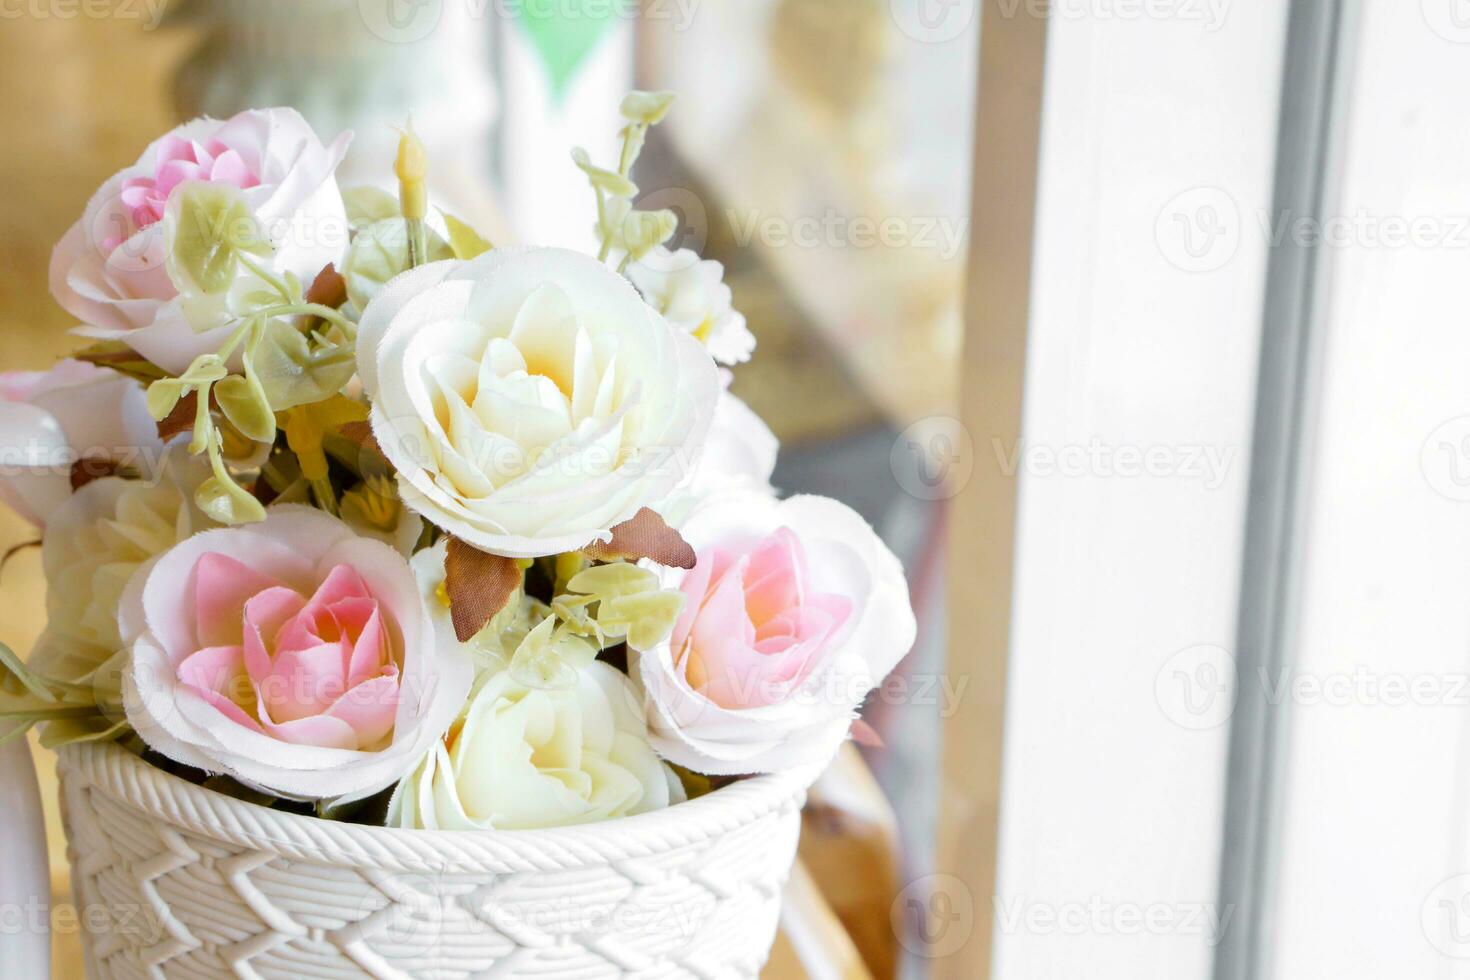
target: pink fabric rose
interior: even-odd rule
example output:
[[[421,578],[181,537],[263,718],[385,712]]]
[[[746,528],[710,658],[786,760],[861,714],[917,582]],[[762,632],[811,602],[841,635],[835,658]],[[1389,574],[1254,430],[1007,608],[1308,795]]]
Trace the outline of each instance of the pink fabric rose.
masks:
[[[119,464],[144,476],[153,476],[161,462],[162,448],[141,384],[122,375],[78,360],[63,360],[47,372],[0,372],[0,500],[33,524],[41,526],[72,494],[72,470],[75,463],[88,459]]]
[[[376,792],[401,778],[451,725],[471,684],[471,660],[448,632],[437,629],[417,573],[401,555],[383,543],[358,536],[337,519],[308,507],[280,506],[261,524],[205,532],[182,541],[135,577],[121,606],[120,631],[133,656],[123,681],[128,720],[151,747],[178,762],[231,776],[274,794],[297,799],[354,799]]]
[[[866,696],[911,648],[917,630],[900,564],[859,515],[836,501],[808,495],[780,501],[765,493],[750,490],[715,494],[696,507],[678,528],[699,557],[693,570],[657,568],[663,587],[683,590],[687,601],[668,642],[636,654],[633,675],[641,691],[652,743],[664,758],[698,772],[728,776],[826,764],[844,740]]]
[[[171,132],[158,142],[153,171],[124,179],[119,197],[123,205],[129,209],[133,229],[140,230],[162,220],[169,194],[174,187],[186,181],[227,184],[242,189],[259,186],[259,173],[252,169],[238,150],[232,148],[217,136],[202,143]],[[114,249],[130,236],[118,234],[104,240],[103,249]]]
[[[84,323],[75,331],[87,337],[122,341],[169,372],[179,374],[199,355],[219,349],[231,326],[190,322],[166,266],[165,222],[161,220],[171,192],[183,182],[208,181],[240,188],[249,207],[276,249],[271,265],[277,273],[292,272],[308,283],[328,262],[339,262],[348,243],[345,209],[334,175],[351,139],[347,133],[326,147],[296,110],[282,108],[242,112],[226,121],[204,118],[182,125],[149,146],[135,164],[110,177],[94,195],[81,218],[54,249],[50,267],[50,288],[58,303]]]
[[[202,647],[177,665],[180,681],[236,723],[286,742],[373,751],[392,733],[400,693],[399,674],[383,610],[360,576],[349,564],[335,565],[310,597],[223,554],[203,554],[194,569],[193,596]]]
[[[692,688],[722,708],[739,709],[780,702],[801,685],[830,652],[836,635],[852,614],[852,602],[844,596],[813,591],[801,542],[789,528],[782,527],[748,549],[716,545],[699,554],[697,564],[680,585],[687,602],[671,636],[675,662]]]

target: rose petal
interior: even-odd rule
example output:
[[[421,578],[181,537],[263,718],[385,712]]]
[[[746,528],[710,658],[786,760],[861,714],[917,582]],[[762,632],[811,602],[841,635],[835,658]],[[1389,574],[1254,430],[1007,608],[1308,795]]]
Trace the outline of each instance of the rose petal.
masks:
[[[241,625],[246,602],[257,594],[280,585],[278,580],[226,555],[210,552],[200,557],[193,570],[194,626],[199,646],[216,646],[242,642]]]

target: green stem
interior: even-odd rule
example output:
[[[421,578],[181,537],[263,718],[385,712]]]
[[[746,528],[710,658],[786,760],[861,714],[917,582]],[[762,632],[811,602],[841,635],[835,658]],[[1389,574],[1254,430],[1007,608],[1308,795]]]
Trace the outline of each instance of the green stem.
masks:
[[[598,262],[605,262],[611,250],[612,236],[607,226],[605,198],[602,189],[594,185],[594,189],[597,201],[597,210],[598,226],[600,230],[602,239],[598,256]]]
[[[404,218],[407,232],[408,262],[410,268],[416,268],[427,263],[427,232],[425,220],[421,218]]]
[[[307,315],[314,316],[327,320],[340,327],[351,336],[355,336],[356,325],[337,310],[321,304],[305,303],[267,307],[256,311],[254,315],[270,318],[274,317]]]
[[[647,127],[641,124],[634,124],[630,123],[625,132],[623,146],[620,154],[619,169],[619,175],[628,177],[634,160],[630,159],[634,136],[635,132],[640,130],[646,133]]]
[[[241,253],[237,256],[239,261],[251,271],[271,285],[285,302],[289,303],[293,298],[290,290],[285,281],[267,268],[262,267],[250,259],[246,254]]]

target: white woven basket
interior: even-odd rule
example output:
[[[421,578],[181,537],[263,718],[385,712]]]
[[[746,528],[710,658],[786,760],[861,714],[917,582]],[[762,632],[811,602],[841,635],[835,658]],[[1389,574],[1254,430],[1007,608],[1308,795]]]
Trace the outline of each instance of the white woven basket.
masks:
[[[73,745],[60,751],[63,806],[89,978],[453,978],[756,977],[774,940],[782,886],[792,864],[809,774],[793,773],[750,779],[666,810],[594,825],[550,830],[472,833],[405,831],[341,824],[286,814],[225,797],[162,772],[114,745]]]

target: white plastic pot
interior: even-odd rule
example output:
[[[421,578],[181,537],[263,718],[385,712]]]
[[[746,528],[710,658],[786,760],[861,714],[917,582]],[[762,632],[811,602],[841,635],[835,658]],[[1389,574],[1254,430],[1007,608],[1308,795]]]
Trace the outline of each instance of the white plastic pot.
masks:
[[[774,941],[782,887],[793,861],[809,773],[789,773],[746,780],[667,810],[580,827],[528,831],[424,832],[349,825],[274,811],[233,799],[176,778],[113,745],[78,744],[60,750],[63,804],[88,973],[90,978],[453,978],[756,977]]]

